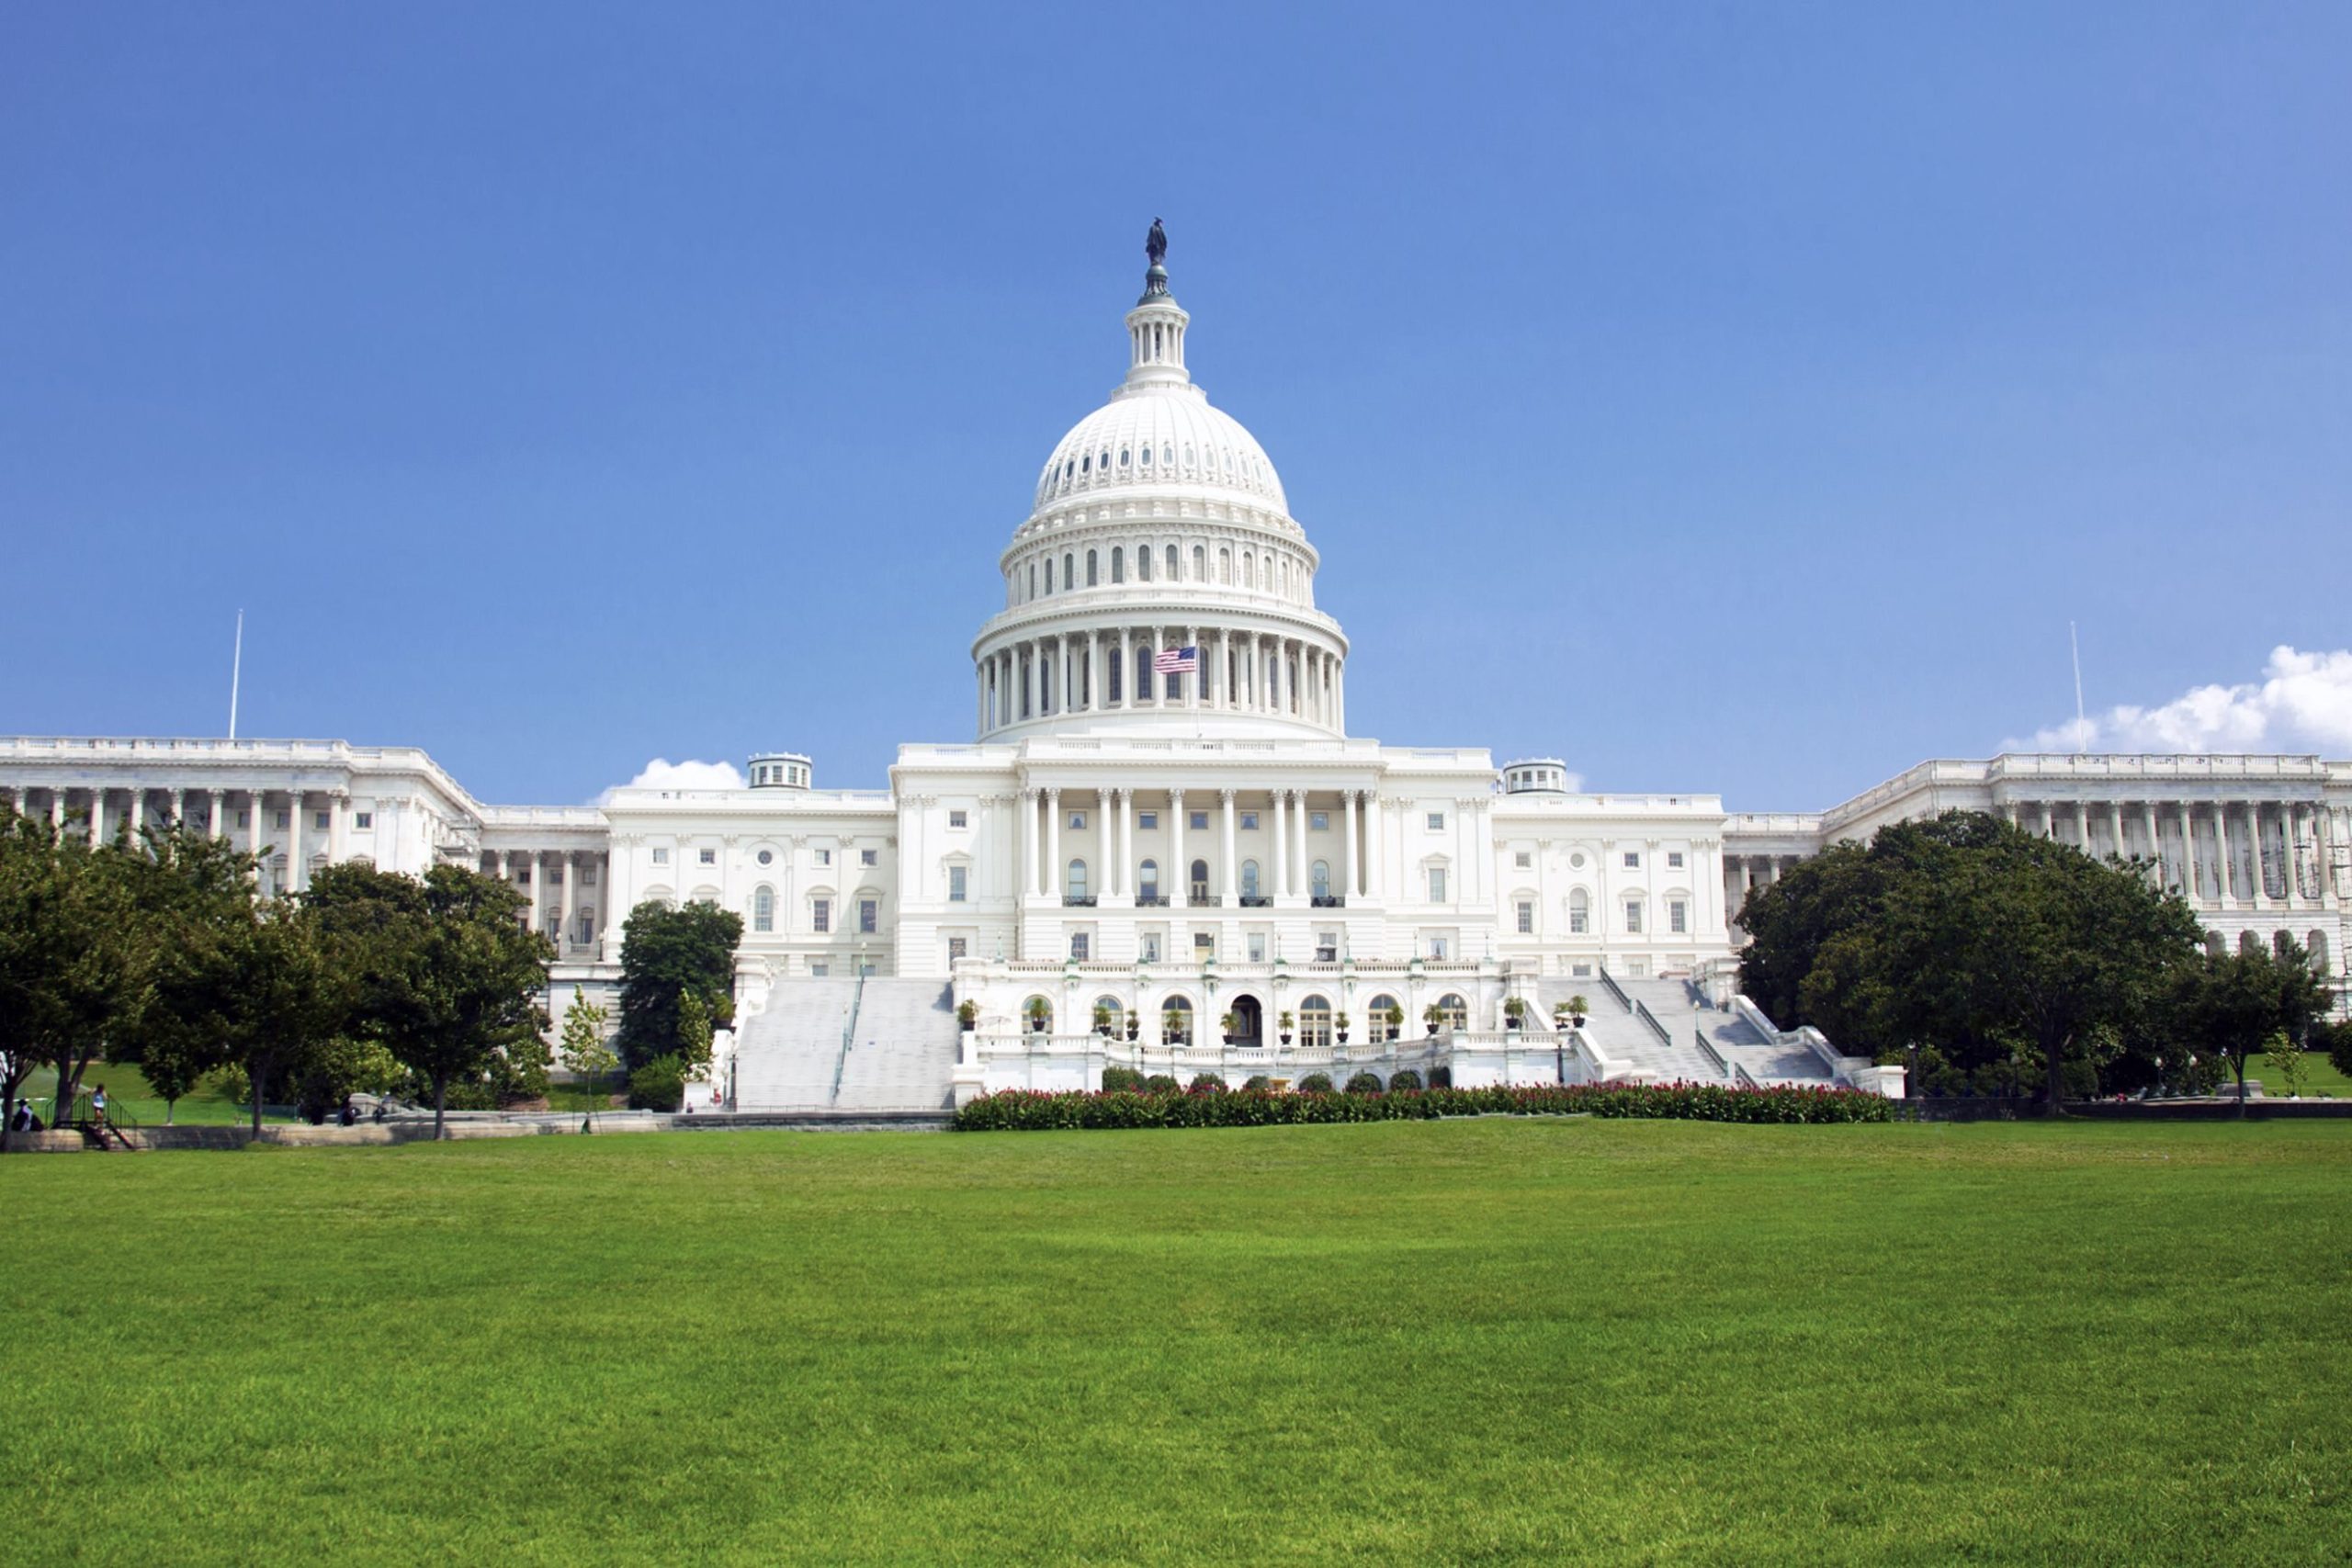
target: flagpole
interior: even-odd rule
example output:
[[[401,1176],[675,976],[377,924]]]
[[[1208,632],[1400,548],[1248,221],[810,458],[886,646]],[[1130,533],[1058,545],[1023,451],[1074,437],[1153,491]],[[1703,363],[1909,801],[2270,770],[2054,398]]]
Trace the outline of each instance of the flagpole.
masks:
[[[241,679],[243,612],[241,608],[236,615],[234,646],[232,655],[232,680],[228,728],[228,738],[232,740],[236,738],[237,730],[239,690]]]

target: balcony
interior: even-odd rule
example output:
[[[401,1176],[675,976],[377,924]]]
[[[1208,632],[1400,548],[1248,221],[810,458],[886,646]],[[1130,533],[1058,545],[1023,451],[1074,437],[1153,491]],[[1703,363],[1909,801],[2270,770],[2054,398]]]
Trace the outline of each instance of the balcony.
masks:
[[[1191,896],[1189,902],[1192,907],[1218,907],[1221,903],[1221,897],[1204,889],[1195,889]]]
[[[1170,900],[1166,896],[1154,894],[1139,894],[1134,899],[1135,908],[1169,908]]]
[[[1318,908],[1345,907],[1346,901],[1345,896],[1341,895],[1322,894],[1313,896],[1311,899],[1311,907]]]
[[[1097,904],[1096,897],[1077,895],[1066,895],[1061,901],[1066,908],[1094,908]]]
[[[1247,908],[1272,908],[1273,901],[1272,896],[1259,895],[1242,895],[1238,900],[1239,907]]]

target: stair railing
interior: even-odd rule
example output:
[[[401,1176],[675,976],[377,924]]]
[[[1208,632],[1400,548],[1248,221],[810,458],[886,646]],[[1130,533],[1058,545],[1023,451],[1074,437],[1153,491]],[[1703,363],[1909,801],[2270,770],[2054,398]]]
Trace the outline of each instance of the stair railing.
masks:
[[[1670,1032],[1642,1002],[1636,1001],[1632,1003],[1632,1010],[1638,1020],[1642,1021],[1662,1044],[1671,1044]]]
[[[1629,1012],[1633,1011],[1634,1005],[1613,976],[1604,966],[1599,970],[1599,977],[1603,988]]]
[[[1699,1049],[1721,1077],[1730,1078],[1733,1075],[1730,1066],[1707,1038],[1703,1032],[1694,1029],[1694,1040]]]
[[[847,1058],[852,1048],[857,1019],[862,1004],[863,988],[866,976],[861,967],[854,990],[829,1097],[829,1105],[837,1103]]]

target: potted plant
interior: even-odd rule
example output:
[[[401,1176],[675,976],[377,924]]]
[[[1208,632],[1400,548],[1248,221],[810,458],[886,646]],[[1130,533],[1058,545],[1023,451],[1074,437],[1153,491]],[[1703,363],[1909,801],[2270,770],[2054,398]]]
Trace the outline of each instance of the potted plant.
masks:
[[[1139,1015],[1131,1011],[1125,1019],[1125,1033],[1126,1040],[1131,1043],[1137,1040],[1139,1033]]]
[[[1438,1032],[1444,1016],[1442,1009],[1434,1002],[1424,1008],[1423,1018],[1429,1034],[1434,1036]]]
[[[1336,1038],[1339,1043],[1343,1044],[1348,1043],[1350,1032],[1350,1016],[1342,1010],[1335,1015],[1334,1025]]]
[[[1580,1029],[1585,1022],[1589,1011],[1587,999],[1581,993],[1571,997],[1566,1005],[1569,1011],[1573,1027]]]
[[[1553,1029],[1563,1032],[1571,1027],[1569,1021],[1572,1009],[1566,1001],[1554,1003],[1552,1010]]]
[[[1238,1014],[1231,1010],[1222,1014],[1219,1021],[1225,1042],[1228,1046],[1235,1043],[1238,1037],[1240,1023]]]
[[[1394,1041],[1399,1036],[1405,1019],[1405,1013],[1400,1004],[1392,1004],[1386,1010],[1385,1021],[1387,1027],[1389,1040]]]
[[[957,1006],[956,1014],[960,1029],[967,1033],[972,1032],[977,1026],[978,1010],[976,1002],[967,998]]]
[[[1032,1031],[1041,1032],[1046,1030],[1050,1021],[1050,1008],[1043,998],[1034,998],[1027,1006],[1027,1014]]]
[[[1510,1030],[1520,1030],[1523,1028],[1526,1004],[1522,998],[1515,997],[1506,998],[1503,1007],[1507,1028]]]
[[[1291,1043],[1294,1025],[1294,1016],[1289,1010],[1280,1012],[1278,1020],[1279,1037],[1282,1043],[1286,1046]]]
[[[1100,1037],[1107,1038],[1111,1035],[1113,1025],[1113,1014],[1109,1005],[1098,1001],[1092,1010],[1092,1022],[1096,1032]]]

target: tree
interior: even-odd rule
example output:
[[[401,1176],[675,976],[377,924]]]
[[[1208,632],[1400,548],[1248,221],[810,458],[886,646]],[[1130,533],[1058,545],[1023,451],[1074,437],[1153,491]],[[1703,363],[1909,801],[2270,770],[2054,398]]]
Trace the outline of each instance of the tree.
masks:
[[[2267,1068],[2290,1098],[2300,1098],[2307,1077],[2303,1049],[2282,1032],[2273,1033],[2267,1043]]]
[[[577,986],[562,1026],[560,1050],[561,1062],[575,1080],[593,1089],[615,1070],[619,1062],[616,1055],[605,1042],[605,1026],[608,1018],[607,1009],[587,1002],[582,987]],[[592,1115],[594,1101],[590,1102]]]
[[[2079,1088],[2096,1089],[2098,1062],[2149,1058],[2161,1048],[2164,1001],[2179,973],[2194,962],[2199,927],[2183,901],[2153,889],[2135,870],[2100,862],[1982,813],[1953,812],[1928,821],[1890,824],[1866,848],[1844,843],[1749,898],[1739,919],[1755,941],[1742,965],[1743,988],[1788,1022],[1813,1022],[1850,1053],[1892,1056],[1922,1046],[1965,1075],[2002,1074],[2019,1090],[2028,1071],[2053,1112],[2067,1091],[2070,1068]]]
[[[430,1085],[435,1105],[435,1137],[444,1136],[449,1086],[490,1073],[499,1057],[544,1063],[547,1018],[536,1002],[555,953],[545,937],[524,927],[526,900],[505,883],[457,866],[435,865],[420,881],[356,863],[327,868],[314,877],[305,901],[326,925],[355,942],[362,1029]]]
[[[2333,1022],[2316,1022],[2312,1028],[2312,1048],[2325,1052],[2336,1072],[2352,1077],[2352,1021],[2337,1021]]]
[[[679,1050],[679,999],[690,992],[700,998],[714,1026],[730,1026],[734,1016],[733,987],[734,954],[743,929],[741,916],[709,905],[693,902],[677,908],[649,901],[632,909],[624,926],[618,1049],[623,1064],[632,1069],[653,1058]]]
[[[713,1026],[710,1010],[700,995],[689,989],[680,997],[677,1010],[678,1026],[676,1052],[682,1066],[689,1072],[708,1065],[712,1059]]]
[[[2300,945],[2290,942],[2283,955],[2261,947],[2216,956],[2208,954],[2182,978],[2176,992],[2177,1018],[2183,1033],[2208,1051],[2226,1058],[2237,1081],[2241,1112],[2245,1100],[2245,1057],[2280,1032],[2296,1041],[2327,1006],[2331,996],[2307,953]]]
[[[142,1006],[119,1021],[107,1044],[109,1060],[137,1065],[167,1106],[167,1123],[175,1117],[176,1102],[207,1074],[230,1060],[228,1039],[220,1027],[213,988],[223,982],[217,970],[229,955],[223,944],[254,919],[252,877],[254,857],[205,833],[176,829],[148,831],[123,868],[140,912]]]

